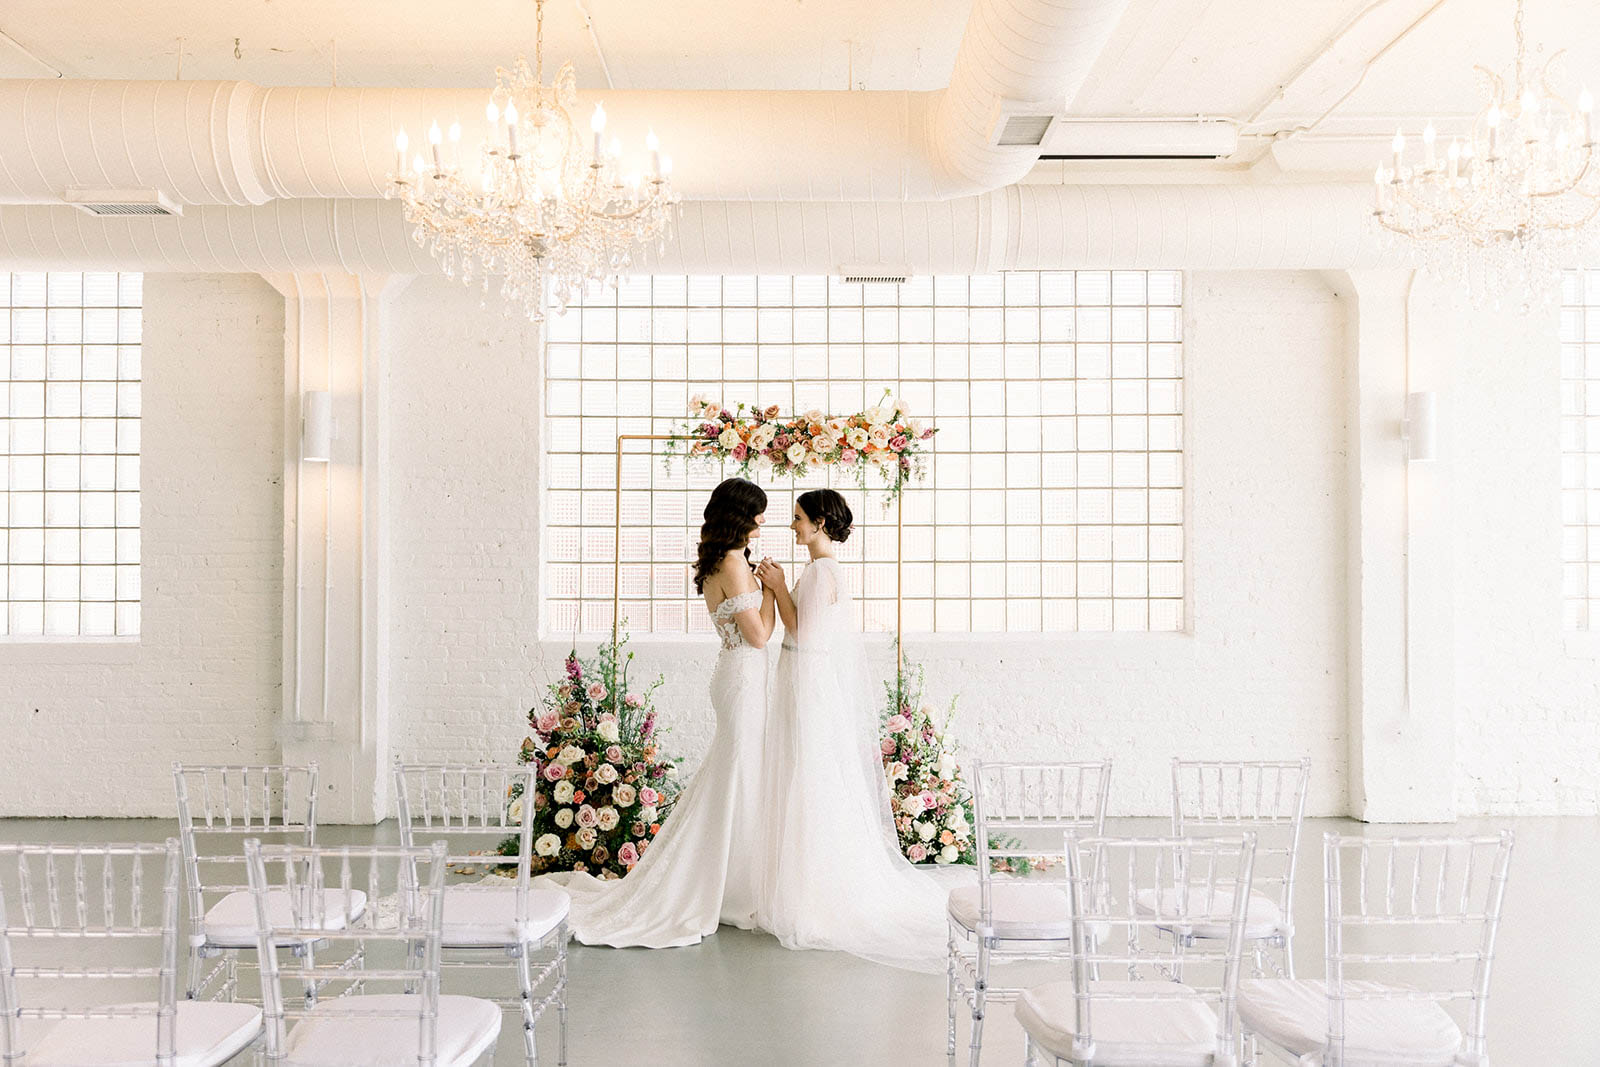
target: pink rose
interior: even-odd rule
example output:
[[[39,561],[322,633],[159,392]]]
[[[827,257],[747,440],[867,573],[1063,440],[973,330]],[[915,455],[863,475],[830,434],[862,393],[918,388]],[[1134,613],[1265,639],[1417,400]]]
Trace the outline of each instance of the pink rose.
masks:
[[[880,745],[881,750],[884,755],[893,755],[896,748],[896,744],[894,740],[885,738]]]
[[[921,793],[924,810],[928,810],[934,808],[937,803],[936,795],[930,790],[925,790]]]
[[[927,856],[927,848],[919,842],[911,845],[907,852],[908,859],[914,863],[920,863],[926,860]]]
[[[634,844],[630,841],[623,844],[618,852],[618,860],[626,867],[631,867],[638,862],[639,856],[638,851]]]
[[[886,730],[891,733],[901,733],[910,729],[911,725],[910,720],[904,715],[898,714],[889,718],[885,725]]]
[[[749,448],[746,443],[741,442],[732,449],[731,456],[735,461],[742,462],[746,460],[749,456]]]
[[[536,728],[539,733],[548,735],[555,730],[559,722],[559,715],[554,712],[543,712],[537,718],[535,724]]]
[[[599,682],[594,682],[589,685],[586,691],[589,698],[593,701],[599,701],[605,698],[607,691],[604,685]]]
[[[889,443],[891,449],[897,452],[903,451],[909,442],[905,436],[900,435],[893,438]]]
[[[640,801],[642,805],[649,806],[653,806],[658,804],[661,798],[659,793],[651,787],[645,786],[640,789]]]
[[[920,435],[920,439],[926,440],[931,438],[936,431],[931,427],[924,430]]]
[[[558,781],[567,776],[568,769],[564,764],[552,762],[546,765],[543,772],[543,776],[547,781],[554,782]]]
[[[856,462],[858,458],[858,453],[855,449],[845,448],[840,455],[840,462],[844,464],[852,464]]]
[[[622,749],[616,745],[611,745],[606,750],[606,757],[609,762],[614,763],[620,763],[623,757]]]
[[[628,694],[625,698],[624,702],[627,707],[636,708],[642,706],[642,698],[635,694]]]
[[[579,808],[576,819],[580,827],[592,828],[598,825],[598,812],[592,807],[586,804]]]

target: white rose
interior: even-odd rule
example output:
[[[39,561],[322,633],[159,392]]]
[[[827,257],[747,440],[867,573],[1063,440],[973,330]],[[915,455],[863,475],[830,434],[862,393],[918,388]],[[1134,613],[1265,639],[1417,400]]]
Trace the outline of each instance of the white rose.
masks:
[[[597,842],[598,838],[597,832],[592,828],[585,827],[579,829],[576,834],[577,845],[581,848],[587,850],[593,848]]]
[[[632,806],[637,798],[637,792],[635,787],[625,782],[616,786],[613,793],[614,802],[621,807],[627,807]]]
[[[559,852],[561,843],[560,838],[551,832],[539,837],[535,843],[535,850],[538,855],[544,857],[554,856]]]
[[[908,777],[908,768],[906,764],[900,761],[894,761],[887,768],[886,773],[891,783],[897,782],[903,780]]]
[[[815,409],[811,409],[803,414],[803,419],[809,423],[818,423],[822,421],[824,417],[823,413],[819,410]]]
[[[954,756],[950,751],[946,750],[940,753],[938,765],[938,772],[941,778],[950,779],[956,774],[957,764]]]
[[[864,413],[868,422],[875,425],[885,423],[891,416],[890,410],[882,406],[875,406]]]
[[[968,825],[966,821],[964,813],[960,808],[956,808],[949,818],[946,824],[947,828],[959,835],[963,835],[968,829]]]
[[[520,796],[510,804],[508,811],[508,820],[516,825],[522,822],[524,806],[522,798]]]
[[[887,446],[889,439],[889,433],[886,427],[879,426],[875,426],[868,432],[868,438],[871,443],[880,447]]]
[[[617,781],[619,776],[616,768],[612,764],[606,763],[601,765],[596,771],[596,780],[602,784],[611,784]]]
[[[924,428],[924,425],[921,420],[914,418],[908,422],[909,437],[920,438]]]
[[[770,444],[776,435],[776,430],[769,424],[762,424],[752,433],[749,443],[752,449],[759,450]]]
[[[571,808],[562,807],[556,812],[554,817],[554,821],[557,826],[564,829],[571,827],[573,820],[573,812]]]
[[[658,817],[658,809],[652,805],[641,807],[639,814],[639,819],[646,824],[651,824],[656,822]]]
[[[614,807],[606,806],[598,810],[598,828],[603,831],[609,831],[615,829],[620,822],[620,815]]]
[[[556,761],[570,766],[583,760],[585,753],[581,747],[574,745],[569,745],[564,747],[558,756]]]
[[[786,454],[790,462],[794,464],[800,463],[806,458],[807,452],[807,446],[803,443],[797,442],[788,447]]]
[[[914,824],[915,828],[920,839],[924,841],[930,841],[934,837],[937,827],[932,823],[918,819]]]
[[[868,442],[868,435],[866,431],[858,427],[850,429],[845,436],[852,449],[861,450]]]
[[[952,845],[943,846],[937,857],[936,862],[943,864],[954,863],[959,857],[960,853],[956,846]]]
[[[553,794],[556,803],[569,803],[575,795],[575,787],[571,779],[564,779],[556,783]]]
[[[719,442],[724,448],[731,449],[737,446],[740,442],[740,437],[736,430],[730,426],[722,431],[718,439]]]
[[[619,731],[618,724],[613,720],[600,722],[596,731],[599,737],[609,744],[619,741]]]
[[[914,818],[921,815],[924,810],[923,800],[920,793],[914,793],[900,799],[901,810]]]

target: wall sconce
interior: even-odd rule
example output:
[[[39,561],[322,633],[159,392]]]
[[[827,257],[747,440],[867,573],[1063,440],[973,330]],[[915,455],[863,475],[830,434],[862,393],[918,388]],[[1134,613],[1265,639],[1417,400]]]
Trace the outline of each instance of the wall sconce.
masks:
[[[329,462],[331,458],[331,445],[333,437],[333,427],[331,394],[326,391],[307,391],[303,398],[302,459],[309,462]]]
[[[1434,461],[1438,455],[1437,393],[1432,391],[1410,392],[1406,398],[1402,435],[1407,460],[1419,462]]]

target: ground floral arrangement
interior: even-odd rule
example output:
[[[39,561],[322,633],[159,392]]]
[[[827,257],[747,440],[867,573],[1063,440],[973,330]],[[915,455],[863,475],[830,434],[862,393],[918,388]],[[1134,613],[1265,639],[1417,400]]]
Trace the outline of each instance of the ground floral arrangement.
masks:
[[[541,705],[529,711],[530,734],[522,744],[518,762],[536,766],[533,872],[586,871],[603,879],[621,878],[638,862],[665,821],[679,792],[676,763],[662,757],[653,698],[662,678],[639,691],[630,690],[626,671],[633,654],[624,650],[625,639],[602,644],[592,660],[581,659],[574,650],[566,660],[563,678],[551,683]],[[513,822],[522,820],[526,798],[514,788],[508,813]],[[517,855],[519,840],[512,836],[498,846],[500,855]]]
[[[924,698],[924,672],[920,665],[906,663],[897,670],[894,680],[885,682],[886,700],[881,717],[881,752],[901,851],[911,863],[975,864],[976,854],[972,792],[964,780],[956,758],[956,745],[949,728],[956,712],[954,699],[943,711]],[[992,870],[1024,875],[1042,867],[1042,860],[1014,857],[993,859]],[[1014,839],[990,835],[991,848],[1021,848]]]
[[[869,472],[878,473],[891,500],[899,497],[907,482],[922,473],[928,443],[937,431],[908,416],[900,401],[890,401],[886,390],[883,403],[851,416],[827,416],[815,410],[799,415],[781,416],[777,406],[747,410],[742,402],[732,410],[698,395],[690,401],[689,418],[678,427],[665,451],[669,461],[675,455],[735,464],[740,476],[750,477],[763,473],[804,477],[813,467],[840,466],[853,470],[859,485],[866,490]]]

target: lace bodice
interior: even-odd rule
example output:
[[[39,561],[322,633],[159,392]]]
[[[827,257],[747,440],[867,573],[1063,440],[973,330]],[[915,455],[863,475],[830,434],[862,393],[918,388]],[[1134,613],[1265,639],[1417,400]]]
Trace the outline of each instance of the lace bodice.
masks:
[[[722,649],[730,650],[746,646],[735,616],[737,612],[761,606],[763,593],[758,589],[724,599],[715,610],[710,612],[714,626],[721,640]]]

